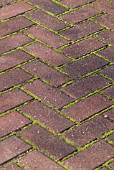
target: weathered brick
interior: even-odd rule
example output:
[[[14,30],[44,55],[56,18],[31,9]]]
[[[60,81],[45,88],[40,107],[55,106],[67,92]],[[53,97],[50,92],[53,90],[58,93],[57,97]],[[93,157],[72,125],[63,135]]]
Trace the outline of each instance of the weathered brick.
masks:
[[[108,30],[105,31],[100,33],[95,36],[101,39],[107,43],[112,44],[114,47],[114,32],[112,32]]]
[[[85,145],[94,140],[98,138],[107,132],[113,129],[113,123],[109,121],[110,120],[104,118],[100,116],[97,116],[97,117],[93,119],[90,121],[86,122],[83,124],[74,128],[74,129],[66,133],[65,134],[64,136],[66,137],[71,141],[75,143],[80,147]]]
[[[50,129],[53,130],[58,133],[59,132],[60,132],[64,130],[73,125],[73,122],[72,122],[53,110],[52,110],[40,102],[36,101],[34,101],[25,106],[21,108],[22,111],[31,116],[36,120],[42,123]]]
[[[12,70],[10,71],[0,75],[0,79],[2,80],[0,84],[0,91],[2,91],[14,86],[18,84],[22,83],[31,78],[32,78],[32,76],[22,70],[18,68],[14,70]]]
[[[46,102],[50,104],[55,107],[60,108],[65,105],[73,101],[73,99],[72,99],[60,91],[58,89],[58,91],[54,89],[51,87],[50,87],[46,84],[45,84],[39,80],[37,80],[32,83],[30,83],[22,87],[36,95],[37,96],[42,99]]]
[[[113,79],[114,81],[114,65],[113,65],[111,66],[110,66],[100,71],[101,73]]]
[[[25,18],[21,16],[17,17],[19,18],[15,18],[4,23],[0,24],[0,36],[4,36],[11,33],[18,31],[21,29],[22,29],[29,26],[33,24],[34,23]]]
[[[68,115],[74,118],[75,120],[80,121],[81,121],[89,117],[102,110],[111,105],[112,103],[111,101],[99,94],[94,94],[96,95],[93,95],[84,100],[80,101],[80,102],[75,104],[75,105],[69,107],[69,108],[61,110],[64,112]]]
[[[113,30],[114,28],[114,18],[107,14],[100,16],[94,19],[96,20],[96,21],[104,25],[105,26],[106,26]]]
[[[41,149],[42,149],[49,154],[54,156],[58,159],[60,159],[64,157],[70,153],[76,150],[75,147],[72,146],[66,143],[62,140],[57,137],[56,137],[44,129],[37,125],[33,125],[35,126],[30,127],[27,129],[21,132],[20,131],[20,135],[21,135],[25,138],[29,140],[33,143],[38,147]]]
[[[33,59],[31,58],[33,57],[28,54],[20,50],[18,50],[16,51],[11,53],[0,57],[0,72],[15,66],[22,63],[27,61],[31,59]]]
[[[71,24],[74,24],[79,22],[83,20],[85,20],[96,15],[100,13],[99,11],[89,6],[84,6],[86,7],[81,8],[69,13],[62,15],[61,18],[65,20]]]
[[[61,3],[68,6],[68,7],[73,8],[83,5],[87,3],[93,2],[93,0],[79,0],[81,1],[73,0],[69,0],[71,1],[66,0],[62,0]]]
[[[17,130],[22,127],[30,123],[31,121],[22,115],[20,114],[16,111],[10,113],[9,114],[2,117],[0,117],[0,130],[1,128],[0,133],[0,137],[4,136],[16,130]]]
[[[14,163],[9,163],[11,164],[8,164],[4,166],[1,168],[0,169],[3,170],[23,170],[21,168]]]
[[[30,146],[15,136],[11,136],[13,137],[8,138],[1,142],[0,147],[1,154],[0,159],[0,164],[2,164],[6,162],[7,161],[8,161],[13,158],[26,151],[31,148]]]
[[[103,114],[104,117],[108,117],[114,121],[114,109],[110,109],[112,110],[109,110]]]
[[[1,95],[0,96],[0,105],[1,105],[0,109],[0,113],[8,110],[9,109],[10,109],[19,105],[33,98],[31,97],[25,93],[18,89],[14,89],[14,90],[8,92]]]
[[[58,4],[53,2],[54,1],[47,0],[43,0],[43,3],[42,0],[37,0],[39,1],[33,0],[28,0],[31,2],[36,5],[37,5],[46,10],[52,13],[57,14],[58,14],[63,12],[67,9],[62,6]]]
[[[34,151],[29,153],[25,156],[23,156],[23,157],[19,159],[19,163],[20,161],[22,165],[23,164],[25,167],[30,169],[33,170],[37,169],[42,170],[47,170],[45,169],[54,170],[63,170],[65,169],[59,166],[61,165],[59,165],[47,157],[43,155],[43,154],[38,151]]]
[[[114,48],[108,47],[109,48],[105,48],[105,49],[98,52],[98,54],[99,54],[113,62],[114,62],[114,57],[113,56],[114,52]]]
[[[111,82],[109,81],[106,79],[105,79],[102,77],[96,74],[93,74],[88,77],[82,78],[84,79],[79,80],[76,82],[72,84],[67,86],[67,87],[62,88],[63,91],[69,95],[76,99],[80,98],[98,89],[103,87],[104,86],[105,86]]]
[[[98,41],[93,38],[88,38],[88,39],[78,42],[75,44],[71,45],[67,47],[62,50],[65,54],[74,57],[72,58],[77,58],[81,56],[86,55],[86,54],[98,49],[104,46],[104,44]]]
[[[50,31],[39,26],[34,26],[36,27],[33,27],[25,31],[25,33],[26,33],[42,41],[51,46],[55,48],[57,48],[68,43],[68,41],[64,39],[52,32],[50,32]]]
[[[62,68],[63,71],[66,72],[75,78],[79,78],[79,77],[83,76],[83,75],[93,71],[94,70],[99,68],[107,64],[108,63],[104,60],[92,54],[91,56],[90,54],[90,56],[80,60],[81,61],[74,62],[70,64],[65,67]]]
[[[27,11],[32,9],[33,7],[28,4],[24,2],[17,2],[17,3],[7,6],[4,7],[0,9],[0,15],[1,13],[0,18],[0,20],[8,19],[9,18],[23,13]]]
[[[103,93],[104,93],[113,99],[114,99],[114,85],[110,87],[104,90],[103,89]]]
[[[102,29],[99,25],[96,24],[91,21],[87,21],[83,23],[81,23],[69,29],[62,32],[60,33],[65,36],[66,36],[66,37],[71,39],[72,40],[77,40],[86,36],[88,36],[88,35],[98,31]]]
[[[32,41],[33,40],[24,35],[20,33],[17,34],[13,35],[9,37],[5,38],[0,41],[0,54],[1,54],[8,51],[16,48],[23,45]]]
[[[42,79],[44,79],[49,82],[54,86],[56,87],[63,84],[64,83],[70,80],[72,78],[70,78],[64,74],[63,74],[52,68],[47,66],[47,65],[43,63],[38,60],[34,60],[34,61],[25,65],[24,66],[25,70],[26,68],[27,70],[35,75],[36,75]]]
[[[25,15],[31,18],[37,22],[46,26],[47,27],[51,28],[53,30],[57,31],[67,26],[68,25],[64,23],[56,18],[52,16],[47,14],[47,13],[44,12],[39,9],[35,10],[35,11]]]
[[[85,169],[87,170],[94,169],[94,168],[99,166],[106,161],[113,157],[114,149],[113,147],[103,141],[99,142],[90,147],[82,152],[81,152],[65,161],[64,162],[66,166],[67,164],[70,168],[70,170],[76,170],[76,169],[80,170]]]
[[[42,45],[44,44],[37,43],[35,43],[31,45],[26,47],[25,50],[26,50],[31,53],[37,57],[38,57],[43,60],[44,60],[49,63],[55,66],[58,66],[64,64],[64,63],[69,61],[69,59],[62,54],[56,52],[50,48],[47,48],[49,47]]]

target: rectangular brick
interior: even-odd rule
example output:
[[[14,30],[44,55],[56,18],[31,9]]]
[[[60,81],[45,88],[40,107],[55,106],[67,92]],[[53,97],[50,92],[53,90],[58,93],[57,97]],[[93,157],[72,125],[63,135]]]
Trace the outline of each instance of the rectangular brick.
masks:
[[[31,59],[33,59],[31,58],[33,57],[28,54],[20,50],[18,50],[9,54],[7,54],[3,56],[0,57],[0,72],[3,71],[4,71],[17,65],[27,61]]]
[[[0,96],[0,103],[1,107],[0,109],[0,113],[7,111],[7,110],[22,104],[23,103],[33,98],[31,97],[25,93],[18,89],[14,89],[14,90],[8,92],[1,95]]]
[[[38,169],[41,170],[47,170],[45,169],[49,170],[47,169],[52,170],[64,170],[64,168],[63,168],[59,165],[44,155],[38,151],[32,151],[34,152],[30,152],[25,156],[23,156],[23,157],[19,159],[19,162],[24,165],[24,167],[28,168],[32,170]]]
[[[41,149],[42,149],[49,154],[54,156],[58,159],[60,159],[64,157],[70,153],[76,150],[75,147],[72,146],[68,144],[64,141],[53,135],[44,129],[37,125],[32,125],[34,126],[30,127],[27,129],[19,133],[23,136],[23,137],[27,139],[33,143],[38,147]]]
[[[61,3],[68,6],[68,7],[73,8],[86,4],[94,1],[95,0],[79,0],[81,1],[73,0],[69,0],[71,1],[66,0],[62,0]]]
[[[50,83],[54,86],[56,87],[61,85],[70,80],[72,79],[70,78],[64,74],[63,74],[52,68],[48,66],[42,62],[41,62],[38,60],[34,60],[34,61],[29,63],[25,65],[24,64],[24,68],[28,70],[28,71],[41,78],[42,79],[44,79]]]
[[[110,97],[110,98],[114,99],[114,85],[102,91],[104,93]]]
[[[63,12],[67,9],[65,8],[64,7],[60,5],[55,2],[48,0],[43,0],[43,3],[42,0],[37,0],[39,1],[33,0],[28,0],[31,2],[36,5],[37,5],[46,10],[54,14],[58,14]]]
[[[28,14],[26,14],[26,16],[34,20],[39,23],[44,25],[45,26],[50,28],[55,31],[57,31],[67,26],[68,25],[64,23],[58,19],[52,16],[47,14],[47,13],[44,12],[39,9],[35,10],[35,11]]]
[[[49,129],[54,131],[57,132],[57,133],[62,131],[73,125],[73,122],[72,122],[61,115],[53,110],[52,110],[40,102],[36,101],[34,101],[25,106],[21,108],[21,112],[22,111],[27,114],[34,118],[36,120],[40,122],[49,128]]]
[[[0,36],[4,36],[8,34],[10,34],[14,32],[19,31],[19,30],[29,26],[33,24],[34,23],[25,18],[21,16],[18,17],[13,19],[6,22],[0,24]]]
[[[83,121],[83,120],[88,118],[96,113],[101,111],[109,106],[113,104],[113,102],[111,101],[99,94],[94,94],[96,95],[93,95],[84,100],[81,101],[66,109],[62,109],[63,113],[64,112],[71,117],[78,121]]]
[[[7,4],[13,2],[15,0],[2,0],[2,2],[0,2],[0,3],[5,4]]]
[[[101,70],[100,72],[106,76],[107,76],[114,80],[114,65],[107,67]]]
[[[2,137],[12,132],[17,130],[22,127],[30,123],[31,123],[31,121],[22,115],[20,114],[16,111],[12,112],[2,117],[0,117],[0,130],[1,128],[0,133],[0,137]]]
[[[35,43],[31,45],[26,47],[25,50],[26,50],[37,57],[38,57],[42,60],[44,60],[49,63],[55,66],[58,66],[63,64],[69,61],[69,59],[62,54],[56,52],[50,48],[47,48],[49,47],[42,45],[44,44],[37,43]]]
[[[2,80],[0,84],[0,91],[2,91],[14,86],[24,82],[31,78],[32,78],[32,76],[22,70],[18,68],[14,70],[12,70],[10,71],[0,75],[0,79]]]
[[[113,157],[114,149],[111,145],[108,144],[103,141],[101,141],[97,143],[85,150],[70,158],[65,161],[64,160],[65,165],[69,166],[70,170],[74,170],[75,169],[80,170],[84,169],[88,170],[93,169],[99,166],[105,162],[106,161]]]
[[[62,15],[61,18],[65,20],[71,24],[75,24],[79,22],[87,19],[96,15],[100,13],[99,11],[89,6],[85,6],[81,8],[69,13]]]
[[[34,26],[36,27],[33,27],[25,31],[25,33],[26,33],[36,38],[49,45],[55,48],[57,48],[68,43],[68,41],[64,39],[52,32],[50,32],[50,31],[39,26]]]
[[[55,107],[60,108],[65,105],[71,102],[72,101],[74,100],[72,99],[60,91],[58,89],[58,91],[54,89],[46,84],[45,84],[39,80],[35,80],[35,81],[24,86],[22,87],[24,88],[37,96],[42,99],[49,104],[50,104]],[[37,88],[38,87],[40,88]]]
[[[80,60],[76,62],[71,63],[66,66],[62,68],[62,72],[63,71],[69,74],[74,78],[76,79],[84,75],[85,74],[86,74],[93,71],[94,70],[106,65],[107,63],[106,61],[100,58],[95,55],[91,54],[93,55],[90,55],[90,56]]]
[[[0,159],[0,164],[2,164],[6,162],[15,157],[31,148],[30,146],[15,136],[10,136],[12,137],[8,138],[1,142],[0,147],[1,154]]]
[[[23,13],[27,11],[32,9],[33,7],[28,4],[24,2],[17,2],[17,3],[10,5],[4,7],[0,9],[0,15],[1,13],[0,18],[0,20],[8,19],[9,18]]]
[[[79,57],[87,54],[100,48],[104,46],[105,45],[101,42],[96,40],[97,39],[92,38],[88,38],[88,39],[78,42],[75,44],[71,45],[67,47],[62,50],[66,55],[71,56],[74,58],[78,58]]]
[[[114,48],[108,47],[109,48],[105,48],[105,49],[98,52],[98,54],[99,54],[113,62],[114,62],[114,57],[113,56],[114,52]]]
[[[8,164],[2,167],[1,170],[23,170],[21,168],[14,163],[9,163],[11,164]]]
[[[86,122],[83,124],[74,128],[74,129],[64,134],[66,135],[63,135],[71,141],[77,144],[79,147],[84,146],[94,140],[105,134],[107,132],[113,129],[113,123],[111,121],[100,116],[98,116],[90,121]]]
[[[71,96],[76,99],[80,98],[94,91],[103,87],[104,86],[105,86],[110,83],[110,81],[104,78],[99,75],[95,74],[93,74],[89,76],[77,81],[77,82],[74,83],[63,88],[62,89],[65,93]]]
[[[24,35],[20,33],[17,34],[13,35],[9,37],[5,38],[0,41],[0,54],[1,54],[10,50],[12,50],[16,48],[32,41],[33,40]]]
[[[114,109],[110,109],[112,110],[109,110],[102,115],[106,118],[107,116],[109,119],[114,121]]]

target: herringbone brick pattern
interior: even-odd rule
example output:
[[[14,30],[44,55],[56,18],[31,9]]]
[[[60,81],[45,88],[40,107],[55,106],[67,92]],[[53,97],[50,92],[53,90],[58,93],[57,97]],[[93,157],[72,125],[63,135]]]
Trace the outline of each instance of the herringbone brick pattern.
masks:
[[[114,0],[20,0],[1,0],[0,3],[0,169],[4,170],[114,170],[114,76]]]

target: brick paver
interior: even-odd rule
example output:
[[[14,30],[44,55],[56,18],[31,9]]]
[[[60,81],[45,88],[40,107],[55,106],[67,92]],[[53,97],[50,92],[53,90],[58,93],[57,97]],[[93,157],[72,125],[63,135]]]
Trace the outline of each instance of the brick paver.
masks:
[[[0,3],[0,170],[113,170],[114,168],[114,101],[114,0],[23,0],[2,0]]]

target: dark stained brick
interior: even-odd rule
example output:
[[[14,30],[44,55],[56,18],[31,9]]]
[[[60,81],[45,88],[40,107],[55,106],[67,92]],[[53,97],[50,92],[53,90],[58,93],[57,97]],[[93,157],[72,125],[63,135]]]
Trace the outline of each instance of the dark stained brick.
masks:
[[[101,73],[113,79],[114,81],[114,65],[113,65],[111,66],[110,66],[100,71]]]
[[[34,60],[34,61],[25,65],[24,66],[25,70],[26,68],[27,70],[35,75],[36,75],[42,79],[44,79],[52,84],[52,85],[57,87],[57,86],[61,85],[66,82],[70,80],[72,78],[70,78],[64,74],[63,74],[52,68],[47,66],[47,65],[43,63],[38,60]]]
[[[64,136],[66,137],[71,141],[75,143],[80,147],[85,145],[90,142],[98,138],[107,132],[113,129],[113,123],[106,119],[100,116],[97,116],[97,117],[93,119],[90,121],[86,122],[83,124],[74,128],[74,129],[66,133],[65,134]]]
[[[77,40],[86,36],[88,36],[88,35],[98,31],[102,29],[101,28],[100,26],[96,24],[91,21],[86,21],[86,22],[79,24],[69,29],[62,32],[60,33],[65,36],[66,36],[66,37],[71,39],[72,40]]]
[[[80,121],[81,121],[89,117],[102,110],[111,105],[114,102],[112,102],[106,98],[99,94],[94,94],[96,95],[91,96],[84,100],[79,102],[80,103],[77,103],[74,105],[66,109],[61,110],[66,113],[68,115],[74,118],[75,120]]]
[[[17,65],[27,61],[31,59],[33,59],[31,58],[33,57],[28,54],[20,50],[18,50],[16,51],[11,53],[0,57],[0,72],[10,68]]]
[[[94,55],[90,55],[90,56],[80,60],[81,61],[74,62],[70,64],[65,67],[62,68],[63,71],[66,72],[75,78],[79,78],[79,77],[83,76],[83,75],[88,73],[105,65],[108,63],[104,60]]]
[[[64,157],[70,153],[76,150],[74,147],[66,143],[62,140],[57,137],[56,137],[44,129],[37,125],[33,125],[35,126],[30,127],[27,129],[19,133],[23,136],[23,137],[29,140],[33,143],[38,147],[44,150],[49,154],[53,155],[54,156],[58,159],[60,159]]]
[[[47,48],[49,47],[42,45],[44,44],[37,43],[35,43],[31,45],[26,47],[25,50],[26,50],[31,53],[37,57],[38,57],[43,60],[44,60],[49,63],[55,66],[58,66],[65,63],[66,62],[70,61],[69,60],[68,58],[61,54],[56,52],[50,48]]]
[[[105,49],[98,52],[98,54],[99,54],[113,62],[114,62],[114,56],[113,58],[114,52],[114,48],[108,47],[109,48],[105,48]]]
[[[8,114],[8,115],[1,117],[0,118],[0,137],[4,136],[16,130],[17,130],[22,127],[30,123],[31,121],[22,115],[20,114],[16,111],[13,112]]]
[[[22,29],[29,26],[33,24],[32,22],[25,18],[21,16],[17,18],[15,18],[4,23],[0,24],[0,36],[4,36],[11,33],[18,31],[21,29]]]
[[[106,161],[113,157],[114,149],[113,147],[103,141],[99,142],[90,147],[82,152],[81,152],[65,161],[64,162],[66,166],[67,164],[70,168],[70,170],[77,170],[75,169],[81,170],[79,169],[87,170],[94,169],[94,168],[99,166]]]
[[[68,7],[73,8],[83,5],[87,3],[93,2],[93,0],[79,0],[81,1],[73,0],[69,0],[71,1],[66,0],[62,0],[61,3],[68,6]]]
[[[86,7],[81,8],[69,13],[62,15],[61,18],[65,20],[71,24],[74,24],[86,19],[87,19],[96,15],[100,13],[99,11],[89,6],[84,6]]]
[[[56,90],[51,87],[50,87],[46,84],[45,84],[39,80],[37,80],[32,83],[30,83],[22,87],[36,95],[37,96],[42,99],[46,102],[50,104],[55,107],[59,108],[71,102],[72,101],[74,100],[72,99],[66,95],[64,94],[60,91],[58,91]]]
[[[19,159],[19,162],[23,164],[26,168],[28,168],[32,170],[37,170],[35,169],[42,170],[47,170],[45,169],[50,170],[64,170],[62,167],[47,157],[43,155],[43,154],[38,151],[34,151],[29,153],[25,156],[23,156],[23,157]]]
[[[46,10],[52,13],[57,14],[58,14],[63,12],[67,9],[62,6],[58,4],[53,2],[54,1],[47,0],[43,0],[43,3],[42,0],[37,0],[39,1],[33,0],[29,0],[29,2],[31,2],[36,5],[37,5]]]
[[[14,90],[8,92],[1,95],[0,96],[0,107],[1,105],[0,109],[0,113],[8,110],[9,109],[10,109],[19,105],[33,98],[31,97],[25,93],[18,89],[14,89]]]
[[[97,21],[105,26],[106,26],[113,30],[114,28],[114,18],[107,14],[100,16],[94,19]]]
[[[64,39],[52,32],[50,32],[50,31],[39,26],[34,26],[36,27],[33,27],[29,29],[26,31],[24,32],[44,42],[53,47],[57,48],[68,43],[68,41]]]
[[[21,153],[25,152],[26,151],[31,148],[30,146],[15,136],[11,136],[13,137],[8,138],[1,142],[0,147],[1,154],[0,159],[0,164],[4,163],[9,160],[15,157]]]
[[[65,54],[74,57],[72,58],[77,58],[91,52],[100,48],[104,46],[104,44],[98,41],[93,38],[88,38],[88,39],[78,42],[77,43],[67,47],[62,50]]]
[[[103,89],[103,93],[104,93],[113,99],[114,99],[114,85],[110,87],[104,90]]]
[[[52,110],[40,102],[36,101],[34,101],[25,106],[21,108],[22,111],[31,116],[36,120],[37,120],[42,123],[50,129],[56,131],[57,133],[62,131],[73,125],[73,122],[72,122],[53,110]]]
[[[4,166],[1,168],[0,169],[3,170],[23,170],[21,168],[14,163],[9,163],[11,164],[8,164]]]
[[[13,35],[9,37],[5,38],[0,41],[0,54],[1,54],[10,50],[17,48],[19,46],[21,46],[32,41],[31,39],[24,35],[20,33]]]
[[[98,89],[103,87],[104,86],[105,86],[111,82],[106,79],[96,74],[93,74],[88,77],[82,78],[84,79],[79,80],[76,82],[63,88],[62,90],[69,95],[76,99],[80,98]]]
[[[108,117],[114,121],[114,109],[110,109],[112,110],[109,110],[103,114],[104,117]]]
[[[22,83],[31,78],[32,78],[32,76],[22,70],[18,68],[14,70],[12,70],[10,71],[0,75],[0,79],[2,80],[0,84],[0,91],[6,90],[7,89],[18,84]]]
[[[0,18],[2,20],[7,19],[14,16],[18,15],[27,11],[33,8],[33,7],[28,4],[24,2],[17,2],[17,3],[7,6],[4,7],[0,9],[0,15],[1,13]]]
[[[35,10],[35,11],[25,15],[31,18],[37,22],[46,26],[47,27],[51,28],[53,30],[57,31],[67,26],[69,26],[56,18],[52,16],[47,14],[39,9]]]

